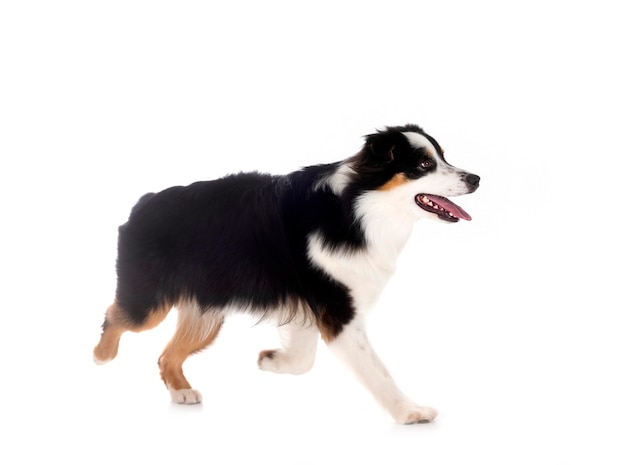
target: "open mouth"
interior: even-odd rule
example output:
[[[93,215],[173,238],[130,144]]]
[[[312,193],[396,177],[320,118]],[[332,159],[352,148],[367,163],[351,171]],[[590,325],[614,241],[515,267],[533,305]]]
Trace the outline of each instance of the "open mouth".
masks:
[[[460,207],[444,197],[430,194],[418,194],[415,198],[416,204],[426,211],[436,214],[441,220],[452,222],[458,222],[460,218],[471,222],[471,216]]]

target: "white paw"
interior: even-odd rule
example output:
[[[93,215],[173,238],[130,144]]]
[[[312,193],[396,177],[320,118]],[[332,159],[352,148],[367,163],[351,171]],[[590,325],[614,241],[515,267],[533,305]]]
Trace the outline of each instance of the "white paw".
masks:
[[[196,390],[190,389],[182,389],[178,390],[170,389],[171,398],[173,403],[182,404],[197,404],[202,402],[202,397],[200,392]]]
[[[421,406],[412,406],[396,418],[399,423],[406,424],[424,423],[428,423],[432,421],[436,418],[438,414],[437,410],[431,407]]]
[[[305,373],[311,369],[312,363],[308,361],[294,359],[286,355],[286,353],[280,350],[267,350],[260,352],[257,364],[261,370],[282,374],[290,374],[297,375]]]
[[[268,371],[276,373],[284,373],[284,368],[285,362],[281,359],[283,358],[281,352],[277,349],[275,350],[265,350],[260,352],[257,363],[259,368],[264,371]]]
[[[93,360],[96,365],[102,365],[106,364],[112,360],[113,359],[108,359],[102,360],[99,358],[94,354],[93,356]]]

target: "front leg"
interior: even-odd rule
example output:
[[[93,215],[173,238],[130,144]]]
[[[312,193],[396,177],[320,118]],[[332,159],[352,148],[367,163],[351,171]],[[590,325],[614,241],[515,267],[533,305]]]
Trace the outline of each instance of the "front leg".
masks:
[[[301,374],[305,373],[311,369],[315,359],[317,344],[319,337],[319,331],[315,325],[307,322],[292,322],[284,325],[279,328],[283,349],[265,350],[259,354],[258,365],[261,370],[274,372],[276,373]]]
[[[357,377],[370,391],[376,399],[392,416],[398,422],[403,424],[424,423],[434,420],[438,412],[432,407],[419,406],[411,401],[405,394],[400,391],[381,361],[372,348],[366,335],[363,320],[357,317],[342,329],[336,337],[326,340],[331,351],[351,369]]]

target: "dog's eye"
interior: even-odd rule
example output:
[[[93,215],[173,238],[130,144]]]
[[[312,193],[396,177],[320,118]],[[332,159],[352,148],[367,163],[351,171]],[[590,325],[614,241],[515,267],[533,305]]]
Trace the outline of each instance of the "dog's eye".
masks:
[[[426,170],[432,169],[435,165],[434,161],[430,158],[424,158],[424,159],[420,161],[419,166],[421,169]]]

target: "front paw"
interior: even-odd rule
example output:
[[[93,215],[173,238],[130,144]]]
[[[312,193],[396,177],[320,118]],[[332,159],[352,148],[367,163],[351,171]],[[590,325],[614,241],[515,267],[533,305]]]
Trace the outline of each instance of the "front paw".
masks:
[[[299,375],[305,373],[311,369],[312,365],[312,359],[301,357],[295,357],[279,349],[274,350],[265,350],[260,352],[257,363],[261,370],[282,374],[286,374]]]
[[[270,371],[278,373],[280,372],[277,365],[278,360],[276,360],[279,350],[275,349],[276,350],[264,350],[260,352],[258,357],[257,364],[259,368],[264,371]]]
[[[434,421],[438,414],[437,410],[431,407],[423,406],[413,406],[406,411],[402,413],[396,418],[399,423],[405,424],[428,423]]]

